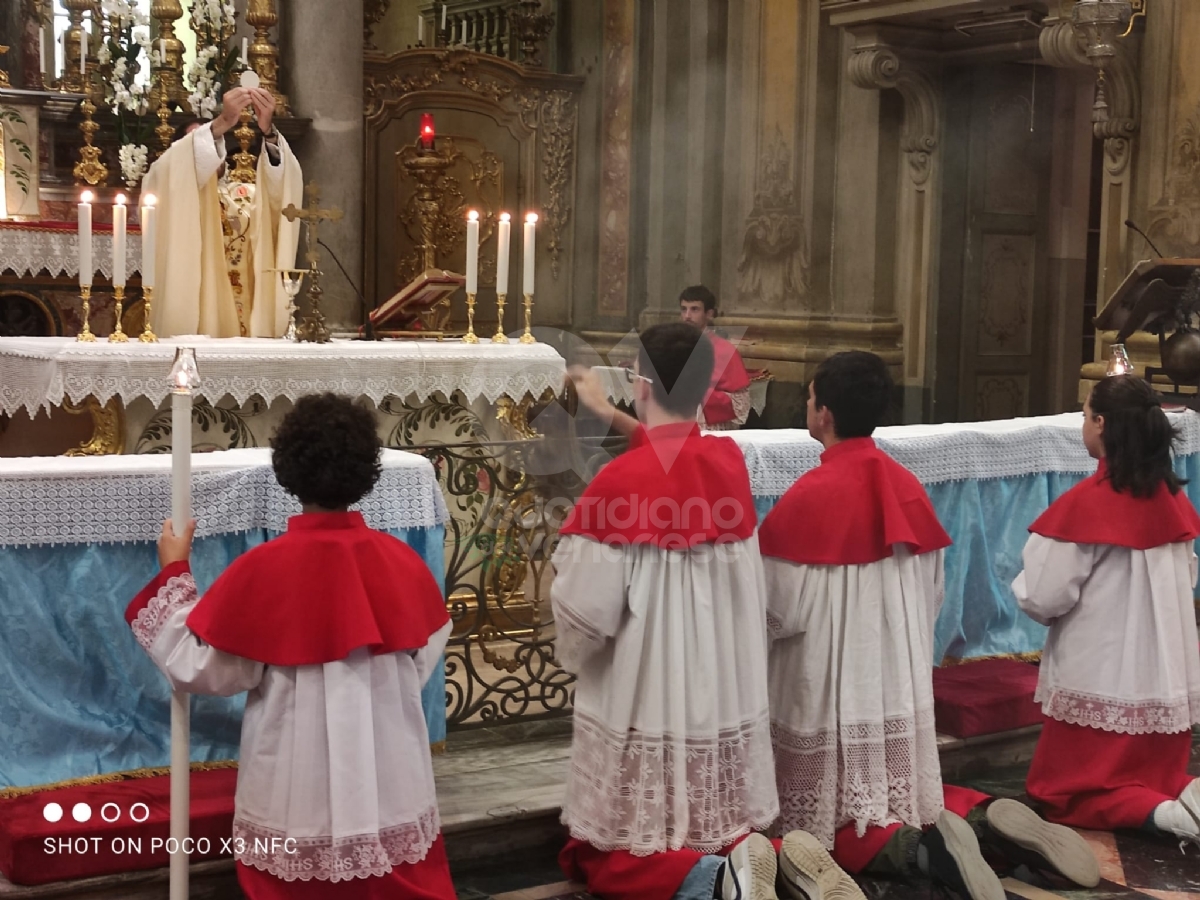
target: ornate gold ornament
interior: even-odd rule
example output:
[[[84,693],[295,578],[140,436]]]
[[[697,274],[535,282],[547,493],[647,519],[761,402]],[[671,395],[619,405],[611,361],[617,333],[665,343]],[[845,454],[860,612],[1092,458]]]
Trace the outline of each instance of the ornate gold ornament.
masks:
[[[119,398],[113,398],[101,405],[95,397],[89,395],[82,404],[74,404],[68,399],[64,399],[63,408],[69,413],[77,415],[86,413],[91,417],[93,425],[93,433],[90,439],[79,446],[65,452],[65,456],[75,457],[105,455],[120,455],[124,449],[124,427],[122,407]]]
[[[288,97],[279,90],[279,51],[270,39],[270,29],[278,23],[275,0],[248,0],[245,16],[245,21],[255,29],[253,39],[249,46],[248,56],[251,68],[256,72],[260,79],[261,87],[271,92],[276,101],[276,114],[287,116],[291,114]]]

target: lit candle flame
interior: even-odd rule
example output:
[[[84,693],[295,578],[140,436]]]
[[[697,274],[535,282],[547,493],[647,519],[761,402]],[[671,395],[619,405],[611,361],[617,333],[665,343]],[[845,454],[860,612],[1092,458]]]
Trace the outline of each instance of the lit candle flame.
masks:
[[[142,202],[144,206],[152,207],[156,205],[157,199],[155,195],[151,194],[147,194],[142,197]]]
[[[94,198],[93,192],[86,190],[82,192],[80,199],[82,203],[91,203]]]
[[[526,217],[526,222],[532,224],[538,222],[538,214],[530,212]]]
[[[470,210],[467,215],[468,220],[473,221],[477,221],[479,218],[479,213],[475,210]]]
[[[511,218],[510,214],[506,213],[500,213],[500,221],[504,222],[508,222]]]
[[[114,204],[124,206],[127,202],[127,197],[122,193],[118,193],[115,198]]]

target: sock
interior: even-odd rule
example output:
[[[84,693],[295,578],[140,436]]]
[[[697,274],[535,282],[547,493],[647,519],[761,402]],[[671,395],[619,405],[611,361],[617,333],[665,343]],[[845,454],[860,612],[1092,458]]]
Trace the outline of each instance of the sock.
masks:
[[[1164,833],[1194,840],[1200,837],[1200,826],[1180,801],[1166,801],[1156,807],[1152,816],[1152,822],[1155,828]]]

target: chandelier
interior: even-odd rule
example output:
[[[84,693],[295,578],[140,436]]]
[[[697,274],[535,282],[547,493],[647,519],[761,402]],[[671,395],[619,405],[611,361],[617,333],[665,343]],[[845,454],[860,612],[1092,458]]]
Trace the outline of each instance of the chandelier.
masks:
[[[1105,72],[1117,54],[1117,41],[1131,32],[1134,17],[1145,15],[1145,0],[1077,0],[1071,11],[1071,18],[1075,32],[1082,38],[1085,53],[1090,63],[1098,70],[1097,87],[1093,110],[1092,121],[1098,123],[1107,122],[1109,118]]]

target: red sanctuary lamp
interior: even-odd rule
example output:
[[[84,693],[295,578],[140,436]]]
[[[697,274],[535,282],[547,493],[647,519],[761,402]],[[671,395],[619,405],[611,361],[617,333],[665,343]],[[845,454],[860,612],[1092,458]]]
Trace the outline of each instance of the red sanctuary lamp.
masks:
[[[435,144],[435,132],[433,116],[431,113],[421,113],[420,126],[419,146],[422,151],[433,151]]]

